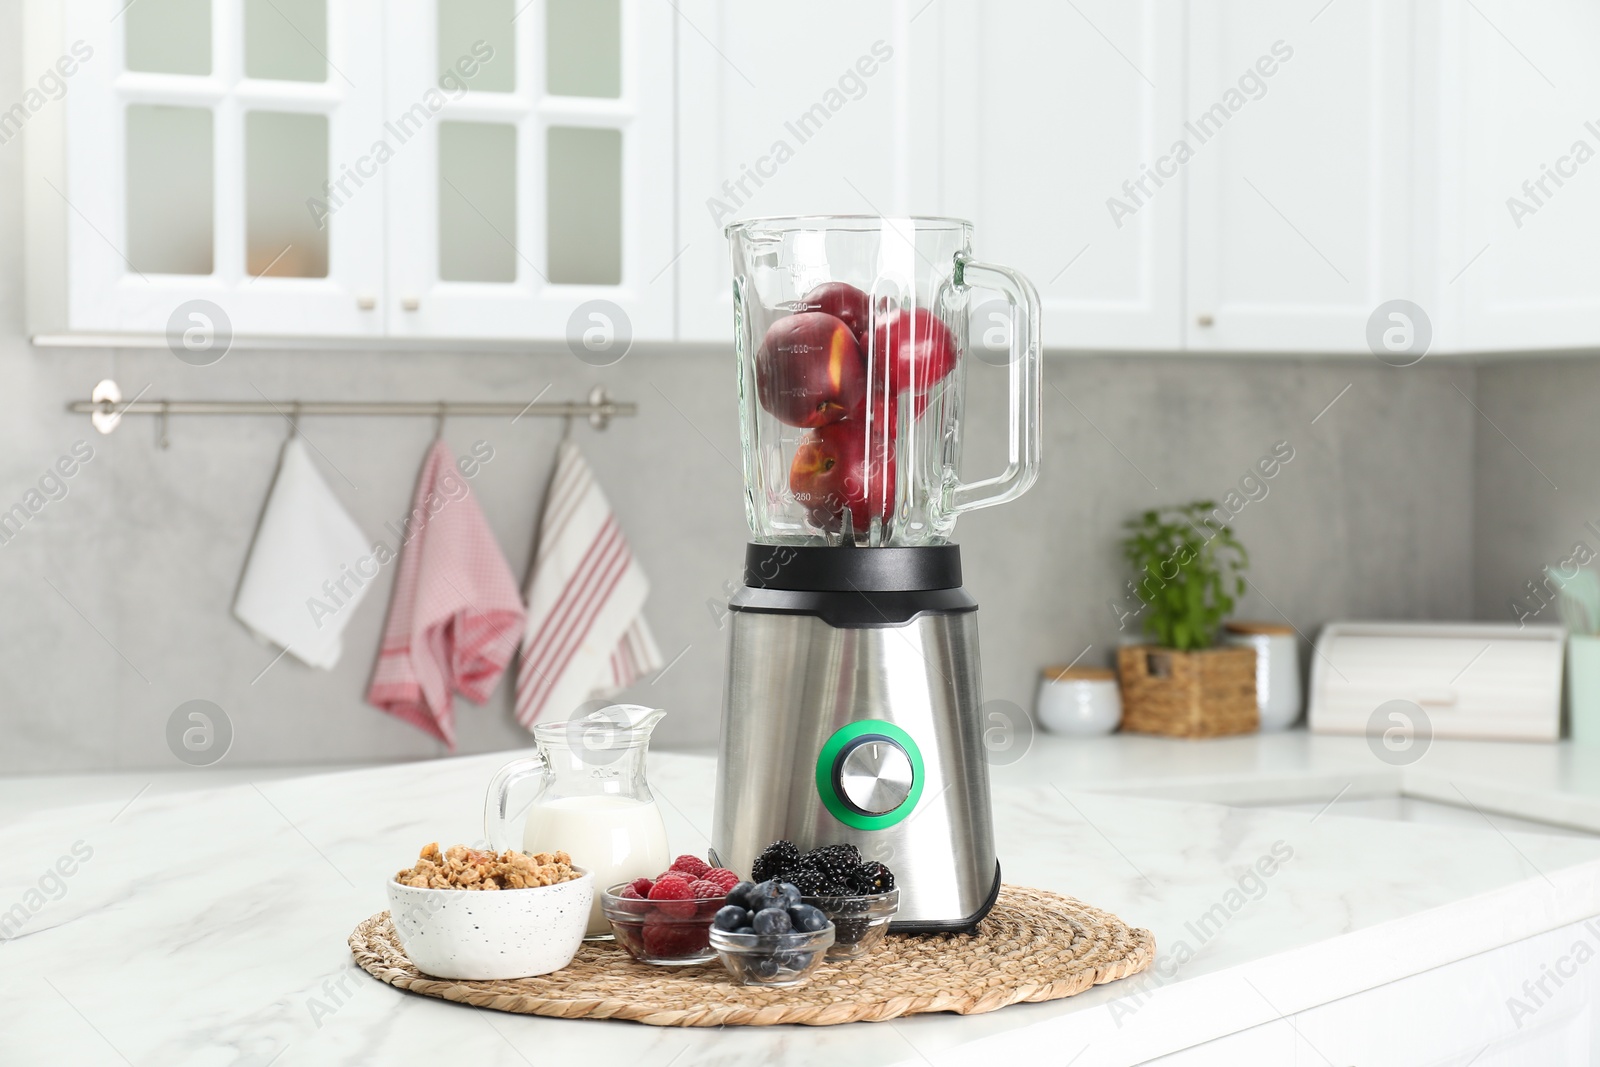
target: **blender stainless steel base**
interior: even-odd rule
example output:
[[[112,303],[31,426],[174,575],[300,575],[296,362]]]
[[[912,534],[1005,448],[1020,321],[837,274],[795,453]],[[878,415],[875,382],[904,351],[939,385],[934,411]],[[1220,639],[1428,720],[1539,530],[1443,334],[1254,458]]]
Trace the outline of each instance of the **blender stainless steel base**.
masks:
[[[901,907],[891,928],[906,932],[969,929],[989,911],[999,887],[980,708],[982,700],[975,603],[959,586],[959,557],[954,546],[908,549],[802,549],[752,545],[752,559],[788,560],[771,579],[747,565],[746,586],[732,598],[731,632],[721,734],[713,847],[722,862],[744,873],[767,843],[787,838],[803,850],[823,844],[854,843],[865,858],[884,862],[896,875]],[[840,582],[806,573],[811,561],[866,565]],[[863,585],[852,591],[780,586]],[[931,583],[945,586],[931,589],[870,588]],[[795,554],[825,553],[795,563]]]

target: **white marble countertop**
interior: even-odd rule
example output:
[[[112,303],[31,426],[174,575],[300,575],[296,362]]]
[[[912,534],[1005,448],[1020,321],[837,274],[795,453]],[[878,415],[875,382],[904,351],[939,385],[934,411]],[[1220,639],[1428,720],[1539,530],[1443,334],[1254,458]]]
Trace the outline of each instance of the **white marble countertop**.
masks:
[[[479,837],[482,787],[506,753],[182,791],[129,788],[115,798],[9,816],[0,832],[0,916],[19,903],[28,914],[17,936],[0,944],[0,1063],[173,1064],[555,1063],[706,1064],[970,1064],[975,1057],[1087,1065],[1133,1063],[1256,1026],[1600,913],[1600,840],[1502,832],[1492,821],[1497,810],[1600,829],[1600,755],[1564,746],[1436,743],[1418,763],[1398,769],[1379,762],[1360,739],[1312,738],[1302,733],[1193,744],[1123,736],[1082,742],[1041,736],[1022,760],[993,772],[998,845],[1007,880],[1070,893],[1155,931],[1159,955],[1155,972],[1058,1002],[1010,1007],[986,1016],[921,1015],[887,1024],[694,1030],[512,1016],[404,994],[353,970],[345,940],[355,923],[384,908],[383,881],[424,843]],[[712,764],[703,756],[656,754],[650,768],[675,851],[704,851],[710,820]],[[1341,816],[1346,799],[1398,790],[1484,806],[1484,826],[1448,829]],[[1314,799],[1337,802],[1307,814],[1224,805]]]

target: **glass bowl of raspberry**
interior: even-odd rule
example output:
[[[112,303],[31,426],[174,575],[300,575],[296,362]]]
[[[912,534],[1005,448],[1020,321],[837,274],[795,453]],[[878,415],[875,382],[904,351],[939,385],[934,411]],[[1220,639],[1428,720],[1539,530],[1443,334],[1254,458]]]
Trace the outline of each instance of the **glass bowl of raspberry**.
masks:
[[[676,966],[701,964],[717,958],[709,940],[712,919],[725,902],[726,893],[739,880],[732,872],[712,867],[690,855],[675,860],[673,867],[655,878],[642,878],[608,887],[601,894],[601,910],[611,925],[616,941],[638,962],[657,965]]]

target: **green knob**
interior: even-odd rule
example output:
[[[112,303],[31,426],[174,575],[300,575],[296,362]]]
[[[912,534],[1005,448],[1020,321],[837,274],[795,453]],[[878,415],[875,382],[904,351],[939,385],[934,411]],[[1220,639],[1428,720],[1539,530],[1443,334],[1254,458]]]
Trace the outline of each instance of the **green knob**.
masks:
[[[840,728],[825,742],[817,759],[815,774],[818,793],[828,811],[841,823],[858,830],[878,830],[889,828],[906,819],[916,807],[925,781],[924,765],[918,745],[905,730],[885,720],[860,720]]]

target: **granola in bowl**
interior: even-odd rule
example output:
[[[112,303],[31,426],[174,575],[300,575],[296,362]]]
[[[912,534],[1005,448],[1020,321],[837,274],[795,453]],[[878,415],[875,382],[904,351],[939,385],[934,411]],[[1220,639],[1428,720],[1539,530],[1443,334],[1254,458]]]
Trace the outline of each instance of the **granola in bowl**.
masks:
[[[530,888],[554,885],[580,878],[584,873],[573,866],[570,855],[564,851],[529,854],[513,850],[498,853],[474,849],[461,845],[453,846],[441,854],[438,843],[434,842],[422,848],[415,866],[396,872],[395,881],[402,886],[430,889],[495,890]]]

